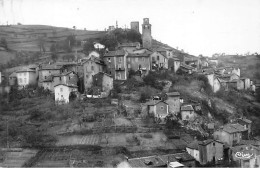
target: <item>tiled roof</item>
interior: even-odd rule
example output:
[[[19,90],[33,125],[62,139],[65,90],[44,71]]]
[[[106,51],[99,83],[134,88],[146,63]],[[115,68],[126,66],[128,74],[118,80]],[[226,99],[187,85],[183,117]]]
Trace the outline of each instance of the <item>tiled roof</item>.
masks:
[[[260,141],[254,140],[241,140],[239,144],[244,145],[251,145],[259,147],[260,145]]]
[[[105,53],[104,57],[111,57],[120,56],[124,56],[125,55],[125,51],[123,50],[117,50],[115,51],[110,51],[106,53]]]
[[[151,106],[156,105],[161,102],[166,103],[164,104],[168,105],[166,102],[162,101],[154,100],[152,100],[148,102],[145,104]]]
[[[217,142],[223,144],[225,143],[219,142],[221,141],[210,139],[206,139],[208,140],[200,141],[199,144],[202,145],[206,145],[212,142]]]
[[[171,162],[178,161],[179,159],[184,162],[187,161],[191,161],[195,160],[191,155],[186,152],[182,152],[182,153],[169,154],[165,155],[159,155],[160,159],[161,158],[166,164],[169,158],[169,162]]]
[[[180,93],[178,92],[171,92],[166,94],[169,96],[180,96]]]
[[[29,68],[24,68],[22,69],[21,69],[17,71],[16,72],[16,73],[25,72],[36,72],[36,71]]]
[[[122,43],[118,46],[121,47],[136,47],[140,45],[140,43],[138,42],[133,42],[129,43]]]
[[[193,111],[194,110],[192,106],[193,105],[187,105],[185,106],[181,106],[181,111]]]
[[[239,119],[249,124],[253,123],[252,122],[252,121],[245,118],[241,118]]]
[[[180,67],[181,65],[181,67],[189,70],[196,69],[194,67],[181,63]]]
[[[58,67],[55,65],[42,65],[42,66],[39,70],[39,71],[42,70],[59,70],[63,67]]]
[[[71,84],[70,85],[66,84],[58,84],[53,87],[55,87],[61,85],[74,88],[77,88],[78,86]]]
[[[196,140],[187,145],[188,148],[198,150],[199,148],[199,141]]]
[[[126,56],[129,57],[149,57],[150,55],[150,53],[146,52],[142,53],[138,54],[140,53],[130,53]]]
[[[224,124],[223,131],[230,133],[241,132],[246,130],[248,129],[243,128],[245,127],[239,124],[226,124],[225,126]]]
[[[147,168],[156,167],[165,166],[168,164],[163,161],[162,160],[162,159],[157,156],[148,156],[150,157],[145,157],[129,159],[128,162],[132,168]]]

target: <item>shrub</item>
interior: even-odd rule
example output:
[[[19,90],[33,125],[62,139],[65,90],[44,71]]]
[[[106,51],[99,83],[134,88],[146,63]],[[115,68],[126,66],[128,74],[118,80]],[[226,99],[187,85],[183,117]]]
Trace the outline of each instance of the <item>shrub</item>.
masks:
[[[38,108],[35,108],[29,111],[30,118],[29,116],[30,121],[31,120],[39,120],[40,118],[43,114]]]
[[[144,134],[143,133],[142,137],[149,139],[153,138],[153,135],[148,133]]]

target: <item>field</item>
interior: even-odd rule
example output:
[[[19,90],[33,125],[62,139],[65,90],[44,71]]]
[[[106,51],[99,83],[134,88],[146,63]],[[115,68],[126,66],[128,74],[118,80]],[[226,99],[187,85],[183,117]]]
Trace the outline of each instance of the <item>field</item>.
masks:
[[[21,152],[4,152],[5,159],[1,164],[0,162],[0,167],[9,167],[13,168],[18,167],[22,167],[25,163],[27,161],[31,158],[35,156],[38,151],[36,150],[23,149]]]
[[[13,25],[11,26],[0,26],[1,33],[0,34],[0,38],[2,37],[6,38],[8,44],[11,50],[12,49],[18,51],[37,51],[39,50],[38,45],[38,39],[39,37],[43,37],[45,41],[47,50],[49,50],[51,43],[57,42],[58,41],[65,40],[67,36],[74,34],[76,35],[78,41],[79,40],[83,40],[89,38],[98,38],[105,34],[107,32],[103,31],[95,31],[81,30],[77,30],[66,28],[49,26],[39,25]]]

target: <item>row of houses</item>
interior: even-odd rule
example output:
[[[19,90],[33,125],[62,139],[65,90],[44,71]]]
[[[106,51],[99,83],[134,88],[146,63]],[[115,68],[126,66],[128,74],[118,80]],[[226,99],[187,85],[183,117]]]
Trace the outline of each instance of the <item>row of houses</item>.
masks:
[[[244,90],[255,91],[256,88],[253,81],[246,77],[241,77],[240,74],[240,68],[236,67],[223,67],[219,68],[212,68],[202,69],[197,72],[200,74],[201,74],[205,75],[208,79],[210,85],[211,85],[213,92],[217,92],[218,91],[222,88],[225,90],[233,89],[240,90]]]
[[[244,168],[249,168],[247,167],[253,168],[260,167],[260,140],[249,140],[251,133],[251,129],[252,121],[245,118],[238,118],[235,122],[227,124],[214,131],[213,135],[213,139],[208,139],[204,141],[199,141],[195,139],[194,141],[187,145],[186,149],[188,153],[198,161],[202,165],[206,165],[210,163],[217,164],[224,160],[229,162],[233,162],[235,166],[238,166]]]

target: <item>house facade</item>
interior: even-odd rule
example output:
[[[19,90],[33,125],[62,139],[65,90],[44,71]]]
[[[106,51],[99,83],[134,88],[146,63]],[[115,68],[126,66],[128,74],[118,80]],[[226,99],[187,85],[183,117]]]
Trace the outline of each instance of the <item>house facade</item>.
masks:
[[[180,93],[178,92],[170,92],[172,93],[167,93],[167,98],[166,103],[168,103],[169,107],[169,111],[170,113],[174,113],[176,114],[180,113],[180,104],[181,106],[180,97]]]
[[[152,70],[156,70],[161,68],[166,69],[168,69],[168,61],[169,59],[159,52],[157,51],[153,52],[150,56],[150,58]]]
[[[98,87],[100,90],[102,98],[103,97],[107,97],[110,93],[110,92],[113,88],[113,79],[111,75],[101,72],[98,73],[93,76],[93,85],[94,87]]]
[[[127,57],[128,53],[123,50],[118,50],[116,51],[111,51],[107,52],[104,56],[104,61],[106,65],[106,73],[110,74],[116,80],[127,80],[128,73],[126,57]]]
[[[198,141],[196,140],[187,145],[186,149],[188,153],[198,161],[201,165],[205,165],[212,162],[215,163],[220,160],[223,160],[224,145],[225,144],[221,142],[216,140],[208,139],[209,140],[202,141]]]
[[[250,136],[252,132],[251,129],[252,125],[252,121],[248,119],[244,118],[239,118],[237,121],[237,123],[243,126],[244,126],[244,128],[248,130],[248,135],[242,138],[245,139],[249,139],[249,135]]]
[[[148,114],[154,114],[155,117],[159,119],[164,119],[169,113],[169,106],[166,102],[160,101],[151,101],[147,103]]]
[[[146,52],[142,53],[132,53],[132,54],[130,53],[128,54],[126,60],[127,58],[127,67],[128,71],[131,69],[136,72],[136,71],[140,71],[141,73],[142,74],[147,75],[151,68],[150,62],[150,58],[149,56],[150,54]]]
[[[182,120],[190,121],[188,120],[194,120],[195,116],[195,113],[193,108],[192,105],[183,105],[185,106],[181,106],[181,111],[180,109]]]
[[[260,168],[260,148],[252,145],[240,145],[238,146],[233,147],[230,149],[231,159],[231,160],[235,162],[236,166],[242,168]]]
[[[85,91],[88,91],[92,86],[93,79],[93,75],[98,74],[96,73],[103,72],[104,70],[104,68],[105,64],[99,59],[94,57],[92,57],[86,61],[82,63],[83,67],[84,75],[84,83]]]
[[[214,139],[218,140],[226,144],[231,147],[237,144],[239,144],[242,139],[242,134],[243,134],[247,133],[247,129],[243,128],[245,127],[239,124],[225,124],[224,127],[214,132],[213,137],[214,135]]]
[[[17,81],[19,87],[24,87],[28,85],[36,85],[37,83],[37,78],[36,71],[29,69],[21,69],[23,70],[16,71]]]
[[[54,65],[47,65],[43,66],[40,66],[39,69],[38,73],[39,73],[38,85],[41,86],[42,86],[42,82],[48,78],[49,76],[54,75],[61,74],[62,72],[62,68],[60,67],[58,67]]]
[[[69,103],[70,100],[69,99],[72,92],[76,92],[78,91],[78,87],[73,85],[59,84],[55,86],[54,85],[55,101],[58,104],[64,104]]]
[[[67,72],[60,74],[52,75],[48,76],[45,80],[43,80],[41,84],[44,89],[47,89],[53,92],[54,92],[54,86],[58,85],[59,84],[73,85],[77,86],[78,80],[79,80],[78,75],[73,71],[69,71],[71,72]]]
[[[176,58],[169,58],[168,63],[168,68],[175,72],[175,73],[179,70],[181,62],[180,63],[180,59]]]

